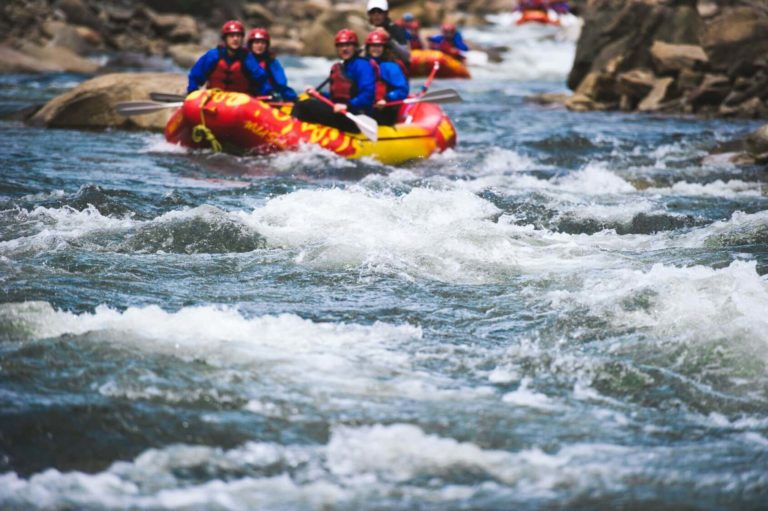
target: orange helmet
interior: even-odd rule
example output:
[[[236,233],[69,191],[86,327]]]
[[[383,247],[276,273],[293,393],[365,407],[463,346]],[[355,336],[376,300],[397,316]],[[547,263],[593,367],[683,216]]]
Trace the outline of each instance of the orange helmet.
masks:
[[[457,28],[455,24],[449,23],[444,23],[441,27],[441,31],[444,33],[451,33],[455,32]]]
[[[252,41],[257,40],[263,40],[269,43],[270,41],[270,36],[268,31],[264,28],[253,28],[248,32],[247,39],[247,43],[250,45]]]
[[[245,36],[245,28],[243,24],[239,21],[235,20],[231,20],[224,23],[221,29],[221,36],[222,38],[229,34],[238,33]]]
[[[366,45],[377,44],[386,45],[389,40],[389,35],[387,32],[380,30],[376,30],[369,33],[365,41]]]
[[[350,43],[357,45],[359,44],[359,41],[357,35],[353,30],[349,29],[342,29],[337,32],[335,39],[335,44]]]

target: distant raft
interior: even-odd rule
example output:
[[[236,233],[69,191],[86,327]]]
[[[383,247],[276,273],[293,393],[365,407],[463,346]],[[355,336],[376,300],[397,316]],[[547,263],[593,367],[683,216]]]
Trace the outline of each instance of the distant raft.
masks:
[[[425,158],[454,146],[456,142],[456,131],[451,121],[438,105],[429,103],[416,103],[401,106],[399,117],[400,122],[394,126],[379,126],[378,141],[373,142],[361,134],[343,132],[334,128],[318,124],[303,122],[289,115],[287,108],[278,108],[245,94],[215,90],[194,91],[187,96],[182,106],[170,118],[165,128],[165,137],[169,142],[192,148],[205,148],[237,154],[249,153],[264,154],[296,149],[303,144],[314,144],[349,159],[371,157],[385,164],[397,164],[416,159]]]
[[[559,14],[555,11],[551,9],[546,10],[536,9],[526,9],[513,12],[513,20],[517,26],[527,23],[536,23],[548,25],[559,26],[561,23]]]
[[[439,62],[439,68],[435,76],[438,78],[472,78],[465,64],[461,61],[439,50],[420,50],[416,49],[411,51],[411,60],[410,71],[412,77],[428,76],[432,69],[435,62]]]

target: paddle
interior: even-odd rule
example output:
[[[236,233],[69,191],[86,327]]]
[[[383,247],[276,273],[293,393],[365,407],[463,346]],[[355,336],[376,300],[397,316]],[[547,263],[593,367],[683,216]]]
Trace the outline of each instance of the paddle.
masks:
[[[151,101],[130,101],[128,102],[120,102],[115,105],[115,109],[118,114],[125,116],[137,115],[153,113],[164,109],[177,108],[183,105],[183,102],[169,103],[162,103]]]
[[[393,106],[403,104],[408,104],[424,102],[437,103],[453,103],[462,102],[463,100],[457,91],[453,89],[444,89],[429,92],[402,100],[394,101],[386,103],[386,106]]]
[[[427,93],[427,91],[435,77],[436,74],[440,67],[439,61],[435,61],[432,69],[426,81],[422,86],[420,91],[416,96],[422,96]]]
[[[345,111],[341,112],[348,118],[353,121],[363,134],[369,139],[375,143],[378,139],[378,123],[373,119],[365,115],[356,115]],[[323,96],[314,89],[308,89],[308,94],[322,102],[332,107],[336,106],[332,101]]]
[[[160,102],[183,102],[186,97],[185,95],[169,93],[159,92],[150,92],[149,96],[152,100]]]

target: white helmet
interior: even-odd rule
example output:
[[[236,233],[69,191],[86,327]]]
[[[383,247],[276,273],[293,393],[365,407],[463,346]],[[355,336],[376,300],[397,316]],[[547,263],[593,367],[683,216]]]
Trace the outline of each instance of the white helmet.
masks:
[[[371,11],[373,9],[380,9],[383,11],[389,11],[388,4],[388,0],[369,0],[367,6],[367,11]]]

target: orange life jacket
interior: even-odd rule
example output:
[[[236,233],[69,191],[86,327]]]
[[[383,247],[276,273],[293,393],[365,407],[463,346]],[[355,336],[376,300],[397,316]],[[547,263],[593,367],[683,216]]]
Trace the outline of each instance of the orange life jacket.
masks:
[[[219,47],[219,60],[213,71],[208,78],[208,82],[209,88],[218,88],[227,91],[249,93],[250,83],[244,72],[243,63],[245,55],[245,51],[238,50],[232,62],[228,63],[225,58],[226,50],[224,47]]]

